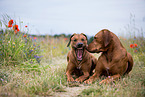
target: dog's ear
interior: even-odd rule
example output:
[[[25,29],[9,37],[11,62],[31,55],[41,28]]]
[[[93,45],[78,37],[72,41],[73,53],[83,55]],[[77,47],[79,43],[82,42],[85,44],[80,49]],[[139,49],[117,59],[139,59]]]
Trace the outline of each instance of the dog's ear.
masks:
[[[68,48],[71,42],[71,38],[77,33],[74,33],[74,34],[70,36],[69,42],[68,42],[67,46]]]
[[[85,36],[87,40],[88,41],[87,37],[88,36],[83,33],[80,33]]]
[[[112,38],[111,36],[111,32],[109,30],[105,29],[103,30],[103,34],[104,46],[107,47],[108,46]]]

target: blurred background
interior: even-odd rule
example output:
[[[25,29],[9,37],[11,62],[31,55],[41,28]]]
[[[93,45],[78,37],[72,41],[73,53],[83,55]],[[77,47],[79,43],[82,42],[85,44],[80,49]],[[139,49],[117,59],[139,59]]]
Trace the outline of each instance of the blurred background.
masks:
[[[145,97],[145,31],[145,0],[0,0],[0,97],[58,97],[58,95],[63,97],[65,96],[60,95],[63,93],[68,95],[66,97],[123,97]],[[86,85],[87,88],[78,83],[68,83],[65,75],[67,63],[67,54],[70,50],[71,46],[67,47],[70,37],[74,33],[83,33],[87,35],[88,39],[88,44],[93,40],[93,36],[102,29],[108,29],[116,34],[119,38],[121,42],[126,49],[132,56],[134,61],[134,65],[132,70],[129,75],[122,77],[118,80],[110,84],[99,85],[98,83],[104,78],[102,77],[91,85]],[[94,54],[95,57],[98,58],[100,54]],[[68,89],[71,89],[72,93],[68,92]]]
[[[63,34],[84,33],[90,36],[94,35],[100,30],[105,28],[110,30],[116,34],[118,35],[122,35],[127,36],[126,33],[127,35],[126,29],[128,29],[132,31],[131,29],[138,29],[143,31],[141,32],[145,32],[145,0],[0,0],[0,13],[1,15],[6,14],[16,21],[21,26],[20,30],[25,32],[25,26],[26,24],[29,28],[29,34],[40,35],[48,35]],[[1,21],[2,20],[3,16],[0,16]]]

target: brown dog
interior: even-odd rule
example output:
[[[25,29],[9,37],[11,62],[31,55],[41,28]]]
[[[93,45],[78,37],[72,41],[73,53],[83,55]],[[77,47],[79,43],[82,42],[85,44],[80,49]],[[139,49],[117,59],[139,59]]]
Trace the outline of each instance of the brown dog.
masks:
[[[71,43],[71,49],[68,53],[67,58],[68,63],[66,71],[67,79],[67,81],[71,82],[75,81],[80,82],[82,82],[89,77],[95,67],[97,60],[93,55],[86,50],[87,44],[87,36],[85,34],[81,33],[82,34],[73,34],[70,38],[70,40],[67,46],[69,46]],[[72,76],[73,74],[79,77],[80,78],[78,78],[74,80],[74,78]]]
[[[104,83],[108,83],[111,82],[116,79],[119,79],[121,75],[128,74],[132,69],[133,65],[133,61],[132,57],[126,50],[121,43],[117,36],[113,33],[106,29],[103,29],[95,35],[94,39],[89,45],[87,49],[89,51],[93,53],[97,53],[102,52],[102,53],[97,62],[96,68],[95,69],[95,73],[89,79],[84,82],[87,83],[91,83],[97,78],[102,75],[108,76],[108,77],[100,82],[100,84]]]

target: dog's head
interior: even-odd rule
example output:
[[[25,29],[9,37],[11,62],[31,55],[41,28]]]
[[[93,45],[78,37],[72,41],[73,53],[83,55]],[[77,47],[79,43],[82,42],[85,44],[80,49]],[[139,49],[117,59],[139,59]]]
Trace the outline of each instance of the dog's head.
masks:
[[[81,61],[83,58],[84,49],[86,49],[87,45],[87,36],[86,35],[82,33],[81,34],[77,34],[73,33],[75,34],[71,35],[69,42],[67,46],[67,47],[71,44],[72,49],[75,50],[76,56],[77,56],[77,60]]]
[[[103,52],[107,51],[111,42],[112,38],[111,32],[109,30],[105,29],[102,30],[96,34],[93,41],[88,45],[87,49],[89,52],[96,53]]]

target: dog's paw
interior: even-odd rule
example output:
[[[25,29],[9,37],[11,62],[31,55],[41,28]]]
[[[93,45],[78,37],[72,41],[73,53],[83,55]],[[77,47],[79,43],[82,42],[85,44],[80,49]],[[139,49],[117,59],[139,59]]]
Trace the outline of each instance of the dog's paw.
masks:
[[[74,79],[71,77],[66,80],[69,82],[74,82]]]
[[[102,80],[100,83],[99,81],[100,86],[102,84],[108,84],[110,82],[106,79]]]
[[[91,79],[89,79],[83,82],[86,84],[92,84],[93,81]]]
[[[103,80],[100,82],[99,81],[99,85],[100,85],[106,82]]]
[[[78,78],[74,81],[81,83],[85,80],[81,78]]]

